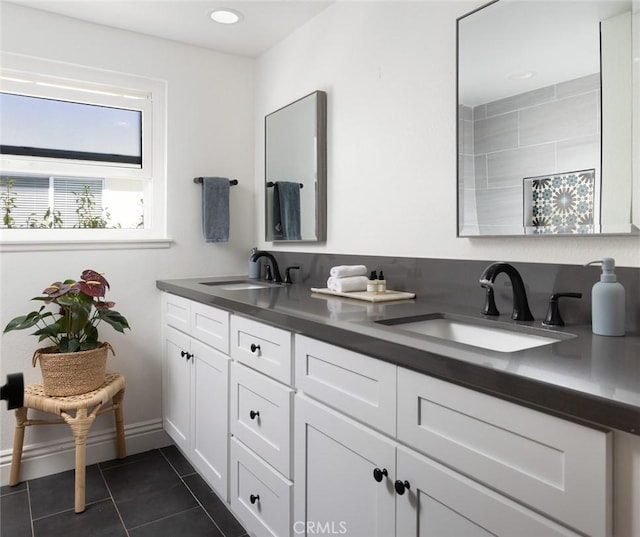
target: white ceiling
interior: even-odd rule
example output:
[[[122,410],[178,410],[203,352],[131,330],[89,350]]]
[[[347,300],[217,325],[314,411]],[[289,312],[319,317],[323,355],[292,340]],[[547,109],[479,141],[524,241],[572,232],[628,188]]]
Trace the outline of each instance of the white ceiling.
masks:
[[[276,44],[331,4],[333,0],[322,1],[306,0],[282,0],[278,1],[264,0],[247,1],[242,0],[19,0],[10,0],[14,3],[87,21],[229,53],[252,57],[256,57]],[[208,12],[217,7],[226,7],[241,12],[244,20],[234,25],[224,25],[213,22],[208,16]]]

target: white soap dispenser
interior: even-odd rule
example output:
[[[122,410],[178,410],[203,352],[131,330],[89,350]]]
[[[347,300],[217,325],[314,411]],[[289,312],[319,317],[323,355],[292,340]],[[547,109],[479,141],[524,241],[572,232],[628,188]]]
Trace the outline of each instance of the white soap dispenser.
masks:
[[[606,257],[599,261],[593,261],[586,265],[602,264],[602,272],[600,280],[592,287],[592,330],[594,334],[606,336],[625,336],[625,291],[623,286],[617,281],[615,273],[615,259]]]

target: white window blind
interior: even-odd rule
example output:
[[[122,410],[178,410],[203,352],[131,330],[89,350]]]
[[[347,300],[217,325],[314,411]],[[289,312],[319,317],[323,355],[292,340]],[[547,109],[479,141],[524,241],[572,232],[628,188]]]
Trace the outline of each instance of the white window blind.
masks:
[[[52,221],[54,213],[60,218],[52,227],[69,228],[76,228],[80,226],[80,216],[78,212],[80,205],[79,197],[90,197],[93,206],[86,209],[85,217],[99,217],[103,215],[103,193],[104,181],[99,179],[29,176],[15,176],[1,175],[0,180],[0,195],[11,195],[15,203],[10,211],[12,228],[41,227]],[[10,227],[5,224],[4,219],[6,208],[5,204],[0,202],[0,207],[3,219],[0,227]],[[49,219],[44,219],[49,211]]]

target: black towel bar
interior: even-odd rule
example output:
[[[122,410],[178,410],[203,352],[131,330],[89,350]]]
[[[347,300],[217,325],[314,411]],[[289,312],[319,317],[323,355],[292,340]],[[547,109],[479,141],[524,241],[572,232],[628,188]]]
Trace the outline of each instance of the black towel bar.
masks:
[[[272,182],[267,182],[266,185],[269,189],[270,188],[274,187],[276,183]],[[301,183],[299,183],[300,188],[302,189],[304,185]]]
[[[193,180],[193,182],[197,184],[201,184],[203,181],[203,177],[195,177]],[[234,179],[230,179],[229,182],[231,186],[234,186],[238,184],[238,180]]]

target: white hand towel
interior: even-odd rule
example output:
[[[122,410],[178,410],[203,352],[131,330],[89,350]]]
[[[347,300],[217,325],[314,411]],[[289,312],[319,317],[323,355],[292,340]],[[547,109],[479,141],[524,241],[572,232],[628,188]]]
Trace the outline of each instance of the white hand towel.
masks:
[[[368,279],[364,276],[353,276],[355,277],[339,278],[328,278],[327,285],[330,290],[343,293],[359,291],[366,291]]]
[[[367,272],[367,267],[363,265],[342,265],[340,266],[335,266],[330,269],[330,276],[334,278],[343,278],[359,276],[366,276]]]

